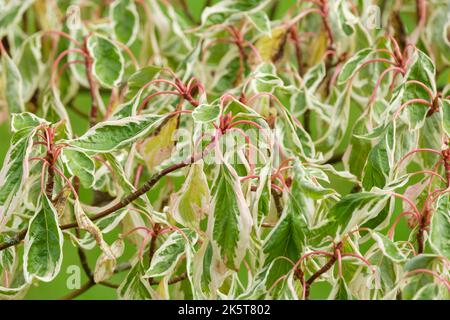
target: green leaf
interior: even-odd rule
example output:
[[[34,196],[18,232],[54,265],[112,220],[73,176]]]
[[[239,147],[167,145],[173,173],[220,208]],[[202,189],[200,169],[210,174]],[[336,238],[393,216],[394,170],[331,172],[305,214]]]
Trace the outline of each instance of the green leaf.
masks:
[[[394,163],[395,138],[395,125],[390,124],[378,144],[373,147],[368,156],[368,159],[364,170],[362,183],[365,190],[369,190],[373,187],[383,188],[389,181],[390,174]]]
[[[270,288],[278,278],[291,270],[292,264],[282,257],[287,258],[295,263],[302,255],[309,233],[306,217],[307,213],[307,206],[305,198],[301,193],[300,176],[296,174],[296,178],[293,182],[291,190],[288,195],[288,201],[280,218],[276,225],[269,234],[264,242],[263,251],[266,257],[264,262],[265,266],[273,263],[267,280]]]
[[[68,141],[67,143],[74,147],[78,148],[84,151],[96,152],[101,153],[110,152],[127,146],[139,139],[144,137],[150,134],[159,127],[168,116],[152,115],[139,116],[129,117],[118,120],[110,120],[99,123],[90,129],[83,135],[76,139]]]
[[[158,166],[171,157],[173,148],[174,148],[176,141],[175,135],[179,125],[180,115],[178,115],[168,119],[162,126],[140,144],[137,149],[145,162],[149,173],[153,173]]]
[[[429,283],[419,289],[412,299],[414,300],[448,300],[448,298],[446,299],[444,297],[440,297],[440,288],[438,284],[434,283]]]
[[[324,224],[313,231],[314,236],[311,240],[319,243],[329,236],[337,241],[345,234],[355,227],[362,224],[375,217],[383,210],[389,198],[389,195],[378,190],[375,190],[371,192],[364,192],[349,194],[345,196],[331,208],[324,218]]]
[[[194,121],[200,123],[206,123],[214,121],[219,117],[221,110],[220,111],[220,106],[217,104],[202,104],[198,106],[197,106],[192,114]]]
[[[343,84],[348,81],[351,77],[353,77],[357,70],[364,62],[367,57],[372,53],[372,49],[371,48],[367,48],[359,51],[355,54],[344,64],[338,78],[338,83],[339,85]]]
[[[402,299],[411,299],[415,296],[418,291],[426,285],[434,282],[434,278],[430,274],[424,273],[418,273],[418,274],[410,276],[408,284],[403,288],[402,293]],[[404,267],[404,271],[407,272],[413,271],[419,269],[427,269],[432,270],[436,264],[440,263],[441,259],[437,255],[429,254],[420,254],[408,260]]]
[[[17,67],[22,77],[22,88],[23,90],[22,95],[24,101],[29,101],[35,91],[38,87],[42,70],[41,51],[41,45],[40,38],[36,36],[32,36],[25,41],[20,49],[20,54],[16,57],[15,62],[17,63]]]
[[[154,77],[163,69],[160,67],[151,65],[140,69],[136,71],[129,77],[127,81],[129,92],[127,95],[128,96],[134,97],[138,91],[142,88],[148,83],[154,79]]]
[[[268,1],[258,0],[225,0],[212,6],[205,8],[202,13],[201,19],[202,23],[202,27],[208,27],[212,25],[220,24],[225,23],[229,19],[233,18],[238,19],[241,13],[249,12],[250,13],[259,12],[267,5]]]
[[[18,300],[23,299],[26,294],[30,284],[24,283],[17,287],[4,287],[0,286],[0,300]]]
[[[269,18],[265,12],[263,11],[257,11],[247,14],[247,15],[250,21],[260,33],[266,34],[270,34],[271,32],[271,27]]]
[[[93,59],[93,73],[100,83],[107,88],[118,86],[122,80],[124,69],[124,59],[120,50],[117,46],[105,37],[98,35],[91,35],[88,40],[87,46],[89,53]]]
[[[24,271],[25,277],[28,283],[34,278],[47,282],[53,280],[59,272],[61,266],[63,255],[62,249],[63,241],[63,236],[58,224],[58,219],[57,212],[50,201],[44,193],[41,198],[41,205],[37,212],[30,221],[28,231],[24,241]]]
[[[66,165],[71,175],[78,177],[83,187],[88,189],[91,188],[94,183],[95,167],[93,160],[84,152],[72,149],[65,148],[62,152],[62,158]]]
[[[24,13],[30,6],[35,0],[13,0],[6,3],[3,0],[1,4],[0,21],[0,38],[3,38],[7,33],[9,29],[20,21]]]
[[[340,278],[338,278],[336,283],[335,283],[331,292],[328,298],[328,300],[353,300],[353,297],[344,279]]]
[[[433,249],[438,253],[450,260],[450,199],[448,194],[442,194],[438,199],[436,203],[436,208],[432,216],[431,223],[430,239],[430,243]]]
[[[89,83],[86,74],[85,59],[84,55],[79,52],[70,52],[68,56],[68,60],[73,61],[81,61],[84,63],[72,63],[69,67],[74,78],[84,87],[89,88]],[[70,28],[70,36],[80,43],[83,43],[84,39],[88,32],[84,27],[74,27]],[[74,43],[70,42],[69,45],[69,49],[75,49],[77,48]]]
[[[219,171],[212,189],[212,196],[209,222],[208,227],[212,239],[220,251],[220,255],[227,267],[238,270],[241,262],[244,256],[248,245],[252,223],[251,215],[243,194],[238,177],[234,169],[227,163],[219,164]]]
[[[2,58],[3,65],[2,66],[2,76],[5,88],[4,93],[8,107],[10,113],[17,113],[25,111],[23,96],[23,80],[19,70],[11,58],[7,54],[3,53]]]
[[[376,241],[380,249],[383,253],[383,254],[394,262],[396,263],[400,263],[404,261],[405,261],[406,257],[405,256],[393,241],[386,236],[380,233],[375,231],[371,231],[372,236]]]
[[[48,122],[43,119],[38,117],[32,113],[26,112],[22,112],[24,113],[16,113],[12,114],[11,123],[11,131],[15,133],[24,129],[29,130],[31,130],[41,124],[49,124]]]
[[[433,61],[423,52],[417,49],[413,61],[408,72],[404,77],[408,80],[415,80],[424,83],[434,93],[436,93],[435,75],[436,73],[435,67]],[[421,104],[413,104],[405,108],[409,118],[409,125],[411,129],[416,129],[421,126],[422,126],[429,110],[428,106]],[[428,93],[421,87],[417,85],[410,84],[405,87],[403,98],[403,102],[413,99],[421,98],[429,101],[434,97],[430,97]]]
[[[203,162],[199,162],[192,165],[185,181],[182,187],[175,197],[174,201],[171,207],[173,214],[175,220],[184,226],[193,228],[195,230],[200,230],[200,222],[206,214],[210,200],[210,193],[206,176],[203,167]]]
[[[110,18],[112,22],[112,26],[114,33],[115,38],[120,42],[124,43],[125,45],[130,46],[135,40],[138,34],[139,28],[139,17],[134,1],[128,0],[115,0],[110,6]]]
[[[193,245],[196,241],[196,233],[187,229],[180,229],[180,231],[172,233],[156,251],[150,263],[150,268],[146,272],[145,277],[157,277],[166,276],[172,274],[182,257],[186,252],[188,246]]]
[[[11,145],[5,157],[0,175],[0,230],[8,221],[10,215],[13,211],[23,199],[21,197],[22,191],[22,187],[28,177],[30,165],[28,159],[31,153],[32,147],[32,139],[35,133],[35,127],[28,127],[21,128],[22,125],[27,125],[31,122],[26,121],[22,121],[22,116],[29,119],[33,117],[26,114],[22,114],[17,117],[13,117],[13,128],[20,128],[20,131],[15,132],[11,140]]]
[[[441,113],[440,111],[442,122],[442,126],[447,136],[450,136],[450,100],[446,99],[440,99],[440,107]]]
[[[125,278],[117,290],[117,294],[119,299],[124,300],[147,300],[151,299],[151,295],[152,289],[149,284],[147,280],[143,278],[144,273],[144,269],[140,260],[138,260],[134,264]]]

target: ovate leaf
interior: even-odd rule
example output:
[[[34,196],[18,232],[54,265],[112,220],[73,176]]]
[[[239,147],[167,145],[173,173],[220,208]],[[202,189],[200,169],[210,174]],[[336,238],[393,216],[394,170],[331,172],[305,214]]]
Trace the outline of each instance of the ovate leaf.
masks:
[[[118,47],[105,37],[97,35],[91,35],[88,40],[88,50],[94,61],[93,64],[93,72],[95,76],[102,85],[108,88],[116,86],[121,82],[124,71],[124,59]]]
[[[304,251],[305,246],[309,233],[307,221],[307,205],[305,197],[302,193],[300,184],[302,177],[298,174],[299,164],[296,164],[294,168],[296,173],[291,189],[288,195],[288,201],[280,218],[277,224],[267,237],[264,243],[263,250],[266,256],[264,264],[267,266],[273,262],[270,272],[267,276],[267,280],[270,288],[277,279],[291,270],[292,264],[286,258],[295,263],[301,256]]]
[[[114,36],[118,41],[123,43],[129,47],[135,40],[137,36],[139,29],[139,17],[134,1],[128,0],[115,0],[110,6],[110,18],[112,22],[112,27],[114,32]]]
[[[395,136],[395,126],[390,124],[385,133],[382,137],[378,144],[373,147],[368,156],[367,162],[364,170],[362,182],[365,190],[370,190],[373,186],[383,188],[389,180],[391,171],[394,164]]]
[[[338,278],[335,284],[334,285],[332,290],[328,298],[328,300],[353,300],[353,297],[348,287],[343,278]]]
[[[180,229],[180,232],[173,232],[156,251],[151,261],[150,266],[145,275],[147,277],[158,277],[172,274],[179,261],[186,252],[188,246],[192,245],[195,241],[196,235],[194,232],[187,229]]]
[[[24,274],[28,284],[35,278],[47,282],[53,280],[59,272],[61,266],[63,254],[62,250],[63,240],[63,236],[58,224],[58,218],[56,210],[50,200],[43,194],[41,200],[40,208],[30,221],[28,231],[24,241]]]
[[[247,15],[250,21],[260,33],[266,34],[270,34],[271,30],[269,17],[267,15],[264,11],[255,11],[257,12],[252,12]]]
[[[0,13],[0,38],[4,37],[8,31],[8,29],[18,23],[24,13],[28,8],[35,0],[13,0],[6,3],[3,0],[1,4],[2,7]]]
[[[81,184],[86,188],[91,188],[94,182],[95,170],[95,166],[93,160],[84,152],[73,149],[65,148],[62,152],[62,158],[66,165],[69,171],[73,176],[77,176],[80,180]]]
[[[203,168],[203,162],[192,164],[187,177],[181,189],[175,196],[172,207],[174,218],[176,221],[184,226],[193,228],[195,230],[199,230],[200,226],[200,222],[205,215],[207,211],[210,200],[210,193],[207,180]]]
[[[338,79],[338,83],[339,85],[343,84],[347,81],[352,77],[353,77],[357,70],[364,62],[367,57],[371,54],[372,50],[371,48],[368,48],[361,50],[352,56],[344,65],[339,75]]]
[[[41,45],[39,37],[33,36],[35,37],[30,37],[27,41],[23,43],[20,53],[19,58],[15,60],[17,64],[18,69],[22,77],[23,96],[23,100],[27,102],[31,98],[38,86],[42,69],[41,52]]]
[[[209,232],[214,243],[218,248],[221,256],[224,262],[229,268],[237,270],[245,254],[248,245],[252,223],[251,215],[243,194],[238,177],[234,169],[227,163],[219,164],[219,171],[212,189],[212,195],[209,224],[208,225]]]
[[[150,293],[152,290],[147,280],[143,278],[144,273],[144,269],[140,260],[138,260],[132,267],[127,275],[117,290],[117,294],[119,299],[124,300],[147,300],[152,298]]]
[[[212,122],[218,118],[220,114],[220,106],[217,104],[202,104],[198,106],[197,106],[192,114],[193,117],[195,122],[204,123]]]

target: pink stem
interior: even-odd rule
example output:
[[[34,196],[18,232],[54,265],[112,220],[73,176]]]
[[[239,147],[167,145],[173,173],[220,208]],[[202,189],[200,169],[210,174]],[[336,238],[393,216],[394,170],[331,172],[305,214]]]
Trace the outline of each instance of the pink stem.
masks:
[[[427,87],[424,83],[417,80],[410,80],[406,81],[406,84],[416,84],[420,86],[421,87],[426,90],[429,95],[429,96],[432,100],[434,96],[434,94],[431,89]]]
[[[418,152],[431,152],[437,154],[441,156],[442,155],[440,151],[434,149],[428,148],[418,148],[409,152],[404,156],[402,157],[398,163],[398,166],[407,158],[412,155]]]
[[[369,104],[372,104],[375,100],[377,91],[381,84],[381,82],[386,75],[390,72],[393,71],[397,71],[403,74],[404,70],[398,67],[394,66],[392,66],[383,71],[378,79],[376,84],[371,95],[369,102]]]
[[[403,212],[396,217],[391,227],[388,232],[388,236],[392,241],[395,233],[395,229],[397,225],[400,221],[402,217],[413,214],[412,215],[416,218],[416,221],[418,217],[411,212],[408,211],[404,212]]]
[[[395,197],[399,198],[409,204],[416,214],[416,218],[420,219],[420,213],[418,209],[414,203],[409,199],[406,196],[393,192],[390,194]]]
[[[428,101],[423,99],[419,99],[415,98],[417,99],[412,99],[406,102],[402,105],[399,108],[394,115],[394,116],[393,120],[398,119],[396,118],[400,115],[401,111],[410,105],[417,103],[418,104],[424,105],[430,107],[432,107],[432,104]]]
[[[428,274],[436,278],[437,279],[446,286],[447,290],[450,291],[450,281],[447,280],[439,275],[438,273],[431,270],[425,269],[416,269],[411,271],[410,271],[405,275],[407,276],[411,276],[419,273],[423,273]]]

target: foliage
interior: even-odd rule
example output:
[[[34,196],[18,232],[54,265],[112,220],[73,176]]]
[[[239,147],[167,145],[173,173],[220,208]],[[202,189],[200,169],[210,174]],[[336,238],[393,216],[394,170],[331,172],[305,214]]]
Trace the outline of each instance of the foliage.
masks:
[[[10,122],[10,141],[0,174],[0,299],[24,298],[31,285],[53,281],[62,271],[64,242],[77,249],[88,282],[63,298],[75,298],[96,284],[113,287],[120,299],[309,299],[317,281],[329,283],[328,299],[450,299],[450,229],[450,6],[447,1],[346,1],[310,0],[293,2],[287,10],[276,0],[229,0],[205,3],[198,18],[184,0],[44,1],[0,0],[1,75],[0,80],[0,121]],[[99,253],[94,267],[85,257],[96,248]],[[77,100],[85,95],[88,104],[80,111]],[[120,283],[110,280],[117,273],[125,273]],[[80,131],[80,122],[89,126]]]

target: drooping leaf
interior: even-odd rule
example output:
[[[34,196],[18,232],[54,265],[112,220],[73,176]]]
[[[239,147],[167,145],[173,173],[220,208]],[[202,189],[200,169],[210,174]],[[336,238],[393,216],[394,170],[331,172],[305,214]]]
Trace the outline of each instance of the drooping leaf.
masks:
[[[405,256],[394,242],[386,236],[380,233],[381,232],[372,231],[371,233],[373,238],[375,239],[379,247],[385,256],[392,260],[392,261],[396,263],[400,263],[404,261],[406,258]]]
[[[213,242],[218,248],[220,255],[224,262],[229,268],[237,270],[245,254],[250,238],[250,231],[252,224],[251,215],[243,194],[236,172],[228,163],[219,164],[218,175],[212,188],[212,195],[208,227],[209,233]]]
[[[330,300],[353,300],[353,297],[344,279],[340,278],[339,277],[334,285],[332,290],[328,298]]]
[[[146,165],[149,172],[154,172],[156,167],[162,163],[162,162],[170,157],[176,141],[175,133],[178,127],[179,123],[179,116],[171,118],[165,123],[156,131],[152,133],[149,137],[140,144],[138,149],[141,155],[144,160]]]
[[[364,192],[346,195],[330,209],[324,219],[323,225],[313,230],[313,237],[312,241],[321,243],[328,235],[336,241],[353,228],[364,223],[378,215],[384,208],[389,198],[389,195],[379,190],[374,190],[371,192]]]
[[[367,163],[364,170],[362,182],[365,190],[369,190],[373,187],[383,188],[389,180],[390,175],[394,164],[395,138],[395,126],[390,125],[386,130],[379,143],[372,148],[369,153]]]
[[[56,210],[50,201],[44,193],[41,198],[41,202],[40,207],[30,222],[27,234],[24,241],[24,274],[28,284],[34,278],[47,282],[53,280],[57,275],[61,267],[63,255],[62,249],[63,241],[63,236],[58,224],[58,218]]]
[[[450,137],[450,100],[448,99],[443,99],[441,100],[440,101],[440,108],[441,112],[440,112],[442,119],[442,125],[444,130],[448,137],[449,135]]]
[[[171,207],[173,211],[173,216],[176,221],[184,226],[193,228],[195,230],[199,230],[201,221],[208,211],[208,207],[210,200],[210,193],[204,169],[203,162],[200,162],[192,165],[181,189],[175,196]]]

